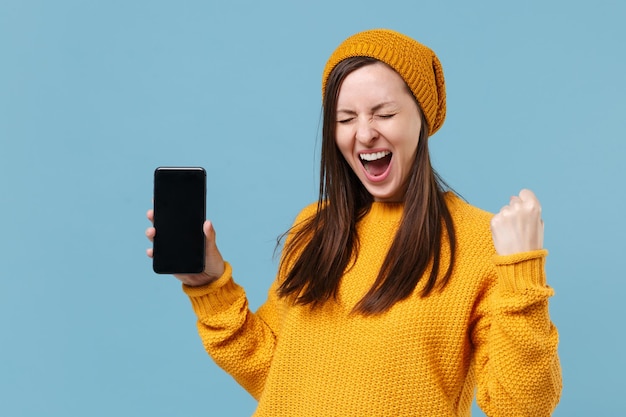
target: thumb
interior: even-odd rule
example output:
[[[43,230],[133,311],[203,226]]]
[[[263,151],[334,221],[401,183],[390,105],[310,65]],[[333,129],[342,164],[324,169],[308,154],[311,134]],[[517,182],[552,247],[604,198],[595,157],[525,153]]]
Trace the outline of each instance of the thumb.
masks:
[[[207,243],[215,243],[215,230],[211,221],[210,220],[206,220],[203,225],[203,230]]]
[[[216,233],[211,221],[206,220],[203,225],[203,230],[205,237],[205,273],[213,278],[218,278],[224,273],[224,261],[220,253],[216,243]]]

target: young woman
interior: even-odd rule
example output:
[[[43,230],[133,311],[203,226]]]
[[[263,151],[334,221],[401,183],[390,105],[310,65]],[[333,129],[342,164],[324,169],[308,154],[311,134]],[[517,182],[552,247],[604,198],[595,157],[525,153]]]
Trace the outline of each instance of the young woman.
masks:
[[[287,236],[277,278],[269,290],[268,299],[255,314],[248,309],[245,293],[233,280],[231,266],[223,260],[217,248],[212,223],[203,224],[207,242],[205,273],[179,277],[198,317],[198,329],[208,354],[259,401],[256,416],[469,416],[476,387],[479,406],[490,416],[548,416],[558,402],[561,390],[561,372],[557,354],[558,334],[548,315],[548,299],[554,292],[547,286],[544,269],[543,229],[540,204],[532,192],[524,189],[495,216],[471,206],[444,188],[429,162],[428,139],[444,123],[446,105],[443,71],[433,51],[398,32],[378,29],[359,33],[345,40],[330,57],[323,74],[323,135],[319,202],[303,209]],[[151,240],[157,232],[151,226],[146,233]]]

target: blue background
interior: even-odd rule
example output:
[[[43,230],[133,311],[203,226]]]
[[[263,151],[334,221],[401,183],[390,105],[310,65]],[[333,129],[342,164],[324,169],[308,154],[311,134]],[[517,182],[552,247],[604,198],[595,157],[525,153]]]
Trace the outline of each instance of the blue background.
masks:
[[[445,179],[470,202],[494,213],[524,186],[535,190],[544,207],[549,281],[558,293],[551,301],[551,315],[561,334],[560,350],[565,388],[556,416],[626,415],[623,395],[625,367],[625,277],[619,261],[624,255],[626,64],[626,3],[619,1],[369,1],[142,1],[0,0],[0,416],[44,416],[178,415],[244,416],[252,414],[256,403],[206,356],[197,335],[191,306],[174,278],[155,275],[145,254],[145,212],[151,205],[153,169],[160,165],[202,165],[208,172],[208,216],[215,222],[221,252],[233,264],[235,277],[246,289],[253,309],[262,304],[277,267],[273,252],[277,236],[288,228],[298,211],[317,197],[321,70],[329,54],[347,35],[374,27],[389,27],[408,34],[433,48],[443,63],[448,89],[448,120],[430,142],[435,166]]]

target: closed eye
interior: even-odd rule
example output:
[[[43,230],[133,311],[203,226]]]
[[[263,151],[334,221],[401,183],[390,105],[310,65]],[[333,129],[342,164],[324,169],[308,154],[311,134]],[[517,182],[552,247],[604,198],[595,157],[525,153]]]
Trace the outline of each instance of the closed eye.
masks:
[[[339,119],[338,118],[337,123],[344,124],[346,124],[354,120],[354,117],[348,117],[350,118],[345,118]]]
[[[392,114],[382,114],[377,116],[380,118],[385,119],[389,119],[395,116],[396,114],[394,113]]]

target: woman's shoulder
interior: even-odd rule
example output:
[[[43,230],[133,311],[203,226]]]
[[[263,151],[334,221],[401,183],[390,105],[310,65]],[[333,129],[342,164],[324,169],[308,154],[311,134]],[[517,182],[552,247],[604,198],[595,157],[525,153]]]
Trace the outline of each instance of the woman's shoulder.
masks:
[[[469,203],[453,193],[446,193],[446,202],[453,221],[456,238],[460,271],[471,271],[471,276],[489,276],[493,277],[493,265],[492,260],[495,253],[491,231],[490,224],[493,214],[488,212]]]
[[[471,204],[452,192],[448,192],[445,196],[446,202],[454,224],[456,233],[459,238],[466,238],[476,243],[483,240],[491,244],[491,237],[490,222],[493,214]]]
[[[457,218],[465,222],[476,223],[481,225],[488,224],[493,216],[493,214],[471,204],[452,192],[446,192],[445,196],[445,200],[453,219]]]
[[[314,202],[307,205],[303,208],[300,211],[297,215],[294,222],[294,225],[298,224],[309,219],[314,216],[317,212],[318,206],[318,202]]]
[[[307,228],[307,224],[314,218],[317,212],[318,206],[318,202],[314,202],[303,207],[298,213],[293,221],[289,230],[288,229],[288,234],[291,235]]]

